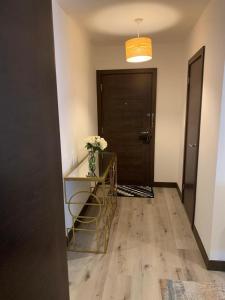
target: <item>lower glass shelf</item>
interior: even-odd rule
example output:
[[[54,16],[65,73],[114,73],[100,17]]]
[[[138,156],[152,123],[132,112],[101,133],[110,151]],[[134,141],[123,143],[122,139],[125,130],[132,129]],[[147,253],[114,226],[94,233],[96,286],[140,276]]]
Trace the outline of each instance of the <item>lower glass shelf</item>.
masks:
[[[101,253],[106,253],[110,232],[110,230],[117,204],[117,196],[109,196],[105,198],[104,204],[96,206],[88,206],[84,216],[80,216],[74,219],[74,226],[67,229],[67,235],[69,238],[68,251],[82,252]]]

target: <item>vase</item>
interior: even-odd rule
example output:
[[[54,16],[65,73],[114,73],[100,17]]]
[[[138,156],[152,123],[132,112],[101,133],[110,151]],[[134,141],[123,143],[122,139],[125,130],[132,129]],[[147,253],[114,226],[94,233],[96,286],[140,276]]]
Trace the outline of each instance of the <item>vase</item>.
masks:
[[[95,176],[96,165],[96,161],[95,152],[93,151],[89,151],[88,156],[88,168],[89,166],[88,176]]]

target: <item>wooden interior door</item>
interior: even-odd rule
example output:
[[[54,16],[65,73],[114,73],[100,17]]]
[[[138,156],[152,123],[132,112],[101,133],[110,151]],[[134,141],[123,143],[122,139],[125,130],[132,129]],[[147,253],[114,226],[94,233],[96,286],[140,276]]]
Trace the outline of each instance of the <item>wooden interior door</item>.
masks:
[[[108,150],[117,153],[118,159],[118,184],[141,185],[152,185],[154,174],[154,151],[155,129],[155,112],[156,90],[156,83],[157,69],[138,69],[136,70],[124,70],[102,71],[97,71],[98,85],[98,110],[99,132],[108,142]]]
[[[188,71],[188,82],[187,97],[186,120],[185,149],[184,154],[183,184],[183,202],[189,219],[191,224],[193,225],[194,221],[196,194],[197,177],[198,161],[199,143],[200,129],[201,111],[202,95],[203,77],[204,61],[204,54],[205,48],[203,47],[189,60]]]
[[[59,127],[53,39],[52,13],[51,0],[38,1],[34,0],[9,0],[1,2],[0,17],[0,39],[1,43],[0,52],[0,97],[1,101],[0,118],[0,138],[1,142],[0,151],[0,230],[0,299],[5,300],[69,300],[66,249],[61,163]]]

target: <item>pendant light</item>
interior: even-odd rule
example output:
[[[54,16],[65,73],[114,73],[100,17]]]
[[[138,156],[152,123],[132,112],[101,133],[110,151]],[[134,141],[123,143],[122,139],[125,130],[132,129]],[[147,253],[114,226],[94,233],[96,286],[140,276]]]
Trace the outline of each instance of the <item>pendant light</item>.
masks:
[[[140,37],[139,28],[139,27],[143,20],[144,19],[138,18],[134,20],[136,22],[137,26],[137,38],[133,38],[126,41],[125,45],[126,51],[126,61],[132,63],[137,63],[144,62],[148,61],[152,59],[152,41],[150,38],[146,37]]]

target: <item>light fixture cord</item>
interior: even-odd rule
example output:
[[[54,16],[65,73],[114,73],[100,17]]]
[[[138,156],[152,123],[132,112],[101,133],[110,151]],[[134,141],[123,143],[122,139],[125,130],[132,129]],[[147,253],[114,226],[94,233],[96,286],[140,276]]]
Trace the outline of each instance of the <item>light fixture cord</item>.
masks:
[[[141,23],[137,22],[137,33],[138,39],[140,36],[140,24]]]
[[[137,35],[139,39],[140,36],[140,24],[142,23],[143,19],[141,18],[137,18],[133,21],[135,21],[137,25]]]

